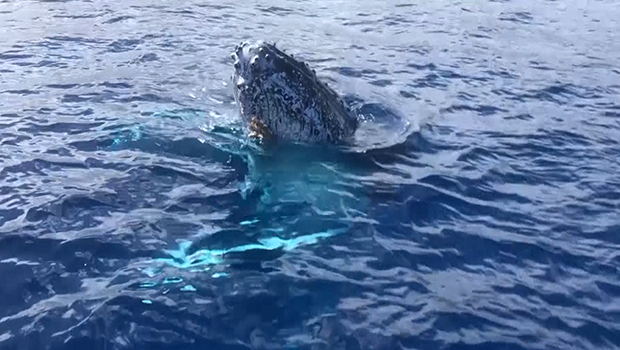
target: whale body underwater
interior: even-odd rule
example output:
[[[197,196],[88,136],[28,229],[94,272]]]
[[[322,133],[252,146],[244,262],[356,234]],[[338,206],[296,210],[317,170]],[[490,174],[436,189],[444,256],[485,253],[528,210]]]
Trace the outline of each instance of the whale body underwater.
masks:
[[[279,140],[312,144],[323,143],[332,144],[341,142],[351,137],[359,126],[358,118],[352,110],[346,106],[336,92],[325,83],[319,80],[308,64],[297,60],[276,47],[273,43],[259,41],[253,44],[246,42],[237,45],[232,55],[234,69],[232,83],[235,100],[239,108],[242,119],[248,130],[251,137],[267,140]]]

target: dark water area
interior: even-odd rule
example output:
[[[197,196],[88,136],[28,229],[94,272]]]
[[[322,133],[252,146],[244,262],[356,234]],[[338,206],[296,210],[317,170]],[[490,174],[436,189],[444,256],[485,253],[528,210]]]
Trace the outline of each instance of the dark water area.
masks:
[[[0,349],[347,349],[619,349],[620,342],[620,7],[616,1],[317,1],[48,1],[0,1]],[[232,93],[230,52],[241,40],[269,40],[316,68],[317,75],[352,103],[363,121],[353,143],[346,148],[293,146],[261,147],[244,138]]]

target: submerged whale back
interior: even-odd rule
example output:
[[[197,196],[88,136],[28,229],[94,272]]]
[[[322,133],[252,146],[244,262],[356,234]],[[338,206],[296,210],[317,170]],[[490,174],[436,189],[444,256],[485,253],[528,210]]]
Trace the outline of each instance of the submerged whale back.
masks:
[[[260,42],[254,45],[245,44],[239,45],[233,55],[235,71],[233,78],[234,94],[243,118],[254,132],[262,133],[266,137],[272,137],[285,140],[314,143],[319,142],[336,142],[352,135],[358,127],[357,118],[343,103],[334,90],[319,80],[311,69],[305,64],[296,60],[271,44]]]

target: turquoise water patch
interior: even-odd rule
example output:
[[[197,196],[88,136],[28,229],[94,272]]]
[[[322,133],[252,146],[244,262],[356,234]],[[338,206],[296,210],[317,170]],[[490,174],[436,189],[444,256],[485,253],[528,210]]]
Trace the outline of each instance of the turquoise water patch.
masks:
[[[167,278],[161,283],[164,284],[175,284],[183,282],[183,279],[179,277],[174,277],[170,278],[171,277]]]
[[[124,144],[137,141],[142,138],[143,133],[140,126],[136,125],[129,128],[118,133],[115,137],[110,147],[113,149],[118,149]]]
[[[185,291],[194,292],[198,290],[194,287],[195,286],[190,285],[187,285],[183,287],[182,286],[181,291]]]
[[[253,219],[255,220],[248,220],[240,222],[239,224],[243,226],[250,225],[260,222],[259,221],[258,219]]]
[[[208,249],[201,249],[189,254],[189,251],[193,242],[187,241],[180,243],[178,249],[164,251],[171,257],[155,259],[156,261],[164,263],[169,266],[181,269],[192,269],[202,268],[207,269],[212,266],[225,263],[225,254],[244,252],[252,250],[274,250],[281,249],[285,251],[291,251],[301,246],[315,244],[321,240],[342,233],[346,229],[335,229],[311,234],[303,235],[287,239],[275,236],[258,239],[257,243],[247,244],[235,246],[225,249],[210,250]],[[216,278],[225,275],[219,274]]]

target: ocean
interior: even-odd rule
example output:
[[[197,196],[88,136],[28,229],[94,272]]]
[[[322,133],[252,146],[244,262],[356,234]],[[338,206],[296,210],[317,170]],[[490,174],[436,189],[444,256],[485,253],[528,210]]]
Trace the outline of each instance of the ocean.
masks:
[[[0,0],[0,350],[218,349],[357,350],[410,349],[441,350],[620,349],[620,15],[617,1],[402,1],[216,1],[210,0],[40,1]],[[236,44],[245,41],[266,40],[307,63],[354,108],[362,123],[353,140],[345,145],[260,145],[245,137],[230,83],[233,70],[230,55]]]

